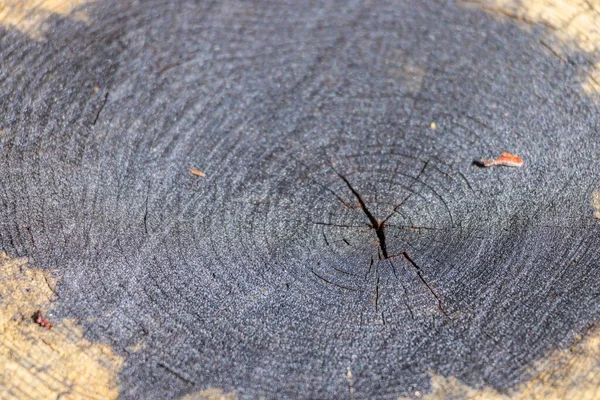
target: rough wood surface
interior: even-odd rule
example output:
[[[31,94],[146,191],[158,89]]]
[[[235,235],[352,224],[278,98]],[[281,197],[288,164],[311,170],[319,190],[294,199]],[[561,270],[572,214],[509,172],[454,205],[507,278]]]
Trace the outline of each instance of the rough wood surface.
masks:
[[[0,382],[0,398],[233,399],[238,398],[509,398],[594,399],[600,397],[600,334],[599,123],[600,3],[596,1],[254,1],[0,1],[0,252]],[[495,158],[506,151],[525,160],[521,168],[480,168],[472,161]],[[47,330],[32,318],[38,310],[54,326]]]

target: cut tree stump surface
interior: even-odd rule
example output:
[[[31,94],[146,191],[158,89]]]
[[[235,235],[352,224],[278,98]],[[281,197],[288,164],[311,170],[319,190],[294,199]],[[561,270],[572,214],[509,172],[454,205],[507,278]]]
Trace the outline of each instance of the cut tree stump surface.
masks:
[[[0,349],[0,398],[203,399],[267,398],[594,399],[600,398],[600,162],[600,3],[596,1],[253,1],[0,1]],[[522,168],[481,168],[473,161],[496,158],[505,151],[523,158]]]

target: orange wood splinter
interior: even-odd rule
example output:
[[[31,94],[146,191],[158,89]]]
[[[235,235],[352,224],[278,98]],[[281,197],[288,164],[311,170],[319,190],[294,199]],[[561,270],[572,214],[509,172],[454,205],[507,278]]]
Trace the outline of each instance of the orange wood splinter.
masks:
[[[505,152],[503,152],[500,157],[499,157],[494,160],[482,160],[481,163],[484,167],[497,166],[522,167],[524,163],[522,158],[518,156]]]

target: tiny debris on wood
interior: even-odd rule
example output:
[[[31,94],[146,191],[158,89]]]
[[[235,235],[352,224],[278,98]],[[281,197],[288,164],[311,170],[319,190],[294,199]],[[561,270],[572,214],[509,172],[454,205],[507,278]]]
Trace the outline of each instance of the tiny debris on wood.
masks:
[[[350,367],[347,367],[346,379],[348,383],[349,387],[349,391],[351,395],[352,394],[355,392],[354,384],[354,380],[352,372]]]
[[[522,167],[524,163],[521,157],[511,154],[512,153],[503,152],[500,157],[499,157],[494,160],[482,160],[477,163],[484,167],[497,166]]]
[[[205,172],[204,171],[193,168],[190,168],[189,171],[189,173],[195,176],[203,177],[205,176]]]
[[[43,316],[40,310],[37,310],[33,315],[34,322],[45,328],[50,329],[53,327],[52,323],[51,323],[46,319]]]
[[[592,206],[594,210],[594,217],[598,219],[600,219],[600,190],[597,190],[592,193]]]

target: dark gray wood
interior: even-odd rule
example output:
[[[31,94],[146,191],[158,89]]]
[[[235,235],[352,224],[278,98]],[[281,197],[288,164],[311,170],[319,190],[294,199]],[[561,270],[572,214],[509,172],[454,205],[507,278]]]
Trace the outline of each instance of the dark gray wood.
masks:
[[[237,391],[241,398],[344,398],[350,395],[346,368],[352,369],[355,398],[391,398],[429,389],[429,372],[458,378],[472,386],[488,385],[502,391],[526,379],[529,366],[598,322],[600,236],[590,199],[598,184],[598,98],[582,91],[580,74],[589,56],[573,48],[566,63],[539,43],[544,30],[449,2],[425,1],[224,2],[110,0],[85,5],[91,23],[56,16],[49,19],[47,37],[39,42],[13,28],[0,31],[0,171],[0,247],[13,257],[29,255],[37,266],[60,273],[56,317],[77,317],[90,340],[106,342],[127,361],[119,377],[121,398],[171,398],[212,386]],[[497,156],[505,150],[524,158],[524,168],[478,168],[472,161]],[[147,346],[134,354],[126,349],[142,340]],[[188,174],[189,167],[205,171],[205,178]]]

